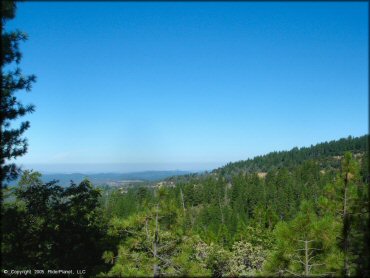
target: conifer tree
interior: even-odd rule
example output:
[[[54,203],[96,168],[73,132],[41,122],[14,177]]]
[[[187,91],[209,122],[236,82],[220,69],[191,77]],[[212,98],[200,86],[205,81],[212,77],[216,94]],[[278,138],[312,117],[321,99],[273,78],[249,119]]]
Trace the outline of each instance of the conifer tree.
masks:
[[[0,110],[1,140],[1,146],[0,161],[1,165],[0,172],[0,180],[1,184],[14,179],[18,176],[19,170],[15,163],[9,161],[24,155],[27,151],[27,140],[23,136],[24,132],[30,127],[30,123],[27,121],[22,122],[18,128],[11,125],[12,121],[34,111],[34,105],[23,105],[15,95],[15,92],[25,90],[30,92],[32,84],[36,79],[34,75],[24,76],[19,66],[22,56],[19,47],[19,43],[28,39],[27,34],[19,30],[13,31],[9,31],[5,30],[5,25],[8,20],[14,19],[16,10],[16,5],[15,1],[1,1],[1,53],[0,57],[1,71],[1,87]]]
[[[343,258],[343,254],[337,246],[336,241],[340,233],[340,222],[336,221],[332,214],[325,217],[319,217],[316,212],[312,202],[304,201],[297,216],[291,221],[278,223],[274,232],[276,239],[275,251],[273,251],[265,267],[267,274],[278,274],[299,276],[322,275],[334,274],[338,275],[343,267],[343,263],[337,258]]]

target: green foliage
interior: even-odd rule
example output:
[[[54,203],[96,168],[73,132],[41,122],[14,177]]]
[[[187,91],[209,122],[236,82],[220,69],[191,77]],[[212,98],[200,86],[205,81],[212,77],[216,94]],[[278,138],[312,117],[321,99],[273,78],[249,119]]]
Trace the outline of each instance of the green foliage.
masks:
[[[221,224],[217,235],[218,243],[222,246],[228,248],[231,246],[231,237],[229,232],[228,229],[225,224]]]
[[[142,275],[154,275],[158,271],[162,274],[180,273],[181,269],[181,262],[185,263],[181,258],[185,255],[179,256],[181,243],[187,239],[183,236],[181,210],[177,209],[173,202],[168,199],[169,193],[164,190],[158,190],[157,195],[157,204],[149,208],[144,212],[133,214],[124,219],[116,217],[111,220],[108,232],[110,236],[116,237],[119,243],[117,249],[117,260],[114,261],[114,265],[107,275],[133,276]],[[108,255],[116,252],[112,251],[109,253],[105,253],[105,261]],[[178,260],[173,260],[174,256]]]
[[[6,268],[39,266],[55,268],[59,267],[81,268],[81,264],[92,273],[101,276],[212,276],[307,275],[338,275],[346,273],[365,275],[368,264],[368,251],[365,244],[369,219],[367,209],[368,193],[364,177],[363,154],[352,155],[346,153],[335,169],[322,164],[324,160],[305,160],[293,167],[280,167],[263,174],[240,172],[231,175],[215,173],[174,178],[174,186],[149,187],[139,186],[125,190],[112,188],[94,189],[88,179],[63,189],[54,182],[43,184],[37,172],[25,171],[16,188],[9,188],[2,212],[4,220],[2,253],[7,256]],[[320,153],[326,153],[325,147]],[[16,220],[17,226],[12,225]]]
[[[276,239],[274,250],[270,255],[269,259],[265,266],[266,273],[271,275],[280,273],[287,275],[306,275],[317,274],[321,275],[334,274],[338,275],[343,266],[338,258],[344,256],[337,245],[337,240],[340,235],[341,229],[341,223],[337,221],[334,217],[327,215],[323,217],[319,217],[315,210],[313,203],[304,201],[302,204],[299,212],[295,218],[288,222],[280,222],[276,227],[274,231],[274,235]]]
[[[230,253],[229,251],[224,249],[220,246],[216,244],[211,244],[208,249],[206,260],[205,260],[207,268],[210,269],[213,277],[219,277],[224,276],[230,271],[228,261],[230,257]]]
[[[294,148],[289,151],[272,152],[266,155],[258,156],[248,160],[230,163],[219,169],[215,170],[215,172],[225,175],[233,175],[242,172],[252,173],[255,172],[267,172],[281,168],[286,168],[291,169],[309,160],[315,160],[319,161],[321,165],[328,169],[332,168],[339,169],[340,164],[337,158],[338,156],[342,156],[344,152],[360,153],[365,151],[367,149],[369,136],[367,135],[355,138],[350,136],[347,138],[343,138],[339,140],[321,143],[310,147]]]
[[[348,171],[348,209],[351,213],[351,272],[355,273],[354,266],[366,266],[365,260],[354,252],[357,247],[357,254],[365,254],[365,248],[361,248],[367,216],[360,217],[365,204],[358,201],[366,199],[367,194],[361,180],[358,164],[351,155],[345,154],[342,162],[333,168],[331,163],[327,166],[323,157],[318,160],[305,160],[294,167],[283,167],[269,171],[266,175],[260,176],[255,173],[241,172],[231,175],[214,173],[207,175],[189,175],[185,178],[175,178],[180,181],[173,187],[161,187],[158,192],[147,190],[131,191],[118,197],[114,203],[136,204],[136,209],[129,212],[122,210],[116,221],[139,221],[135,229],[130,223],[130,232],[120,234],[120,243],[113,254],[117,254],[119,248],[124,247],[130,256],[138,252],[146,259],[146,275],[154,275],[154,267],[158,265],[158,275],[194,275],[207,274],[215,276],[247,276],[280,274],[285,275],[338,275],[342,273],[345,255],[342,243],[343,237],[343,220],[340,213],[343,208],[344,171]],[[157,203],[159,208],[158,246],[169,246],[162,258],[157,260],[150,251],[141,251],[153,247],[155,229],[154,220]],[[132,242],[142,247],[145,241],[144,223],[145,216],[150,218],[149,225],[150,243],[147,247],[135,250],[130,247]],[[120,275],[133,272],[116,265],[113,269],[121,269]],[[135,260],[130,257],[124,257],[129,261]],[[120,273],[107,272],[111,275]],[[325,147],[322,152],[326,154]],[[174,245],[168,243],[172,241]]]
[[[9,163],[10,160],[24,155],[27,151],[27,142],[26,138],[22,137],[24,133],[31,125],[28,121],[21,122],[18,128],[10,124],[22,116],[34,111],[34,105],[25,105],[14,95],[18,91],[30,91],[32,86],[36,79],[34,75],[24,76],[19,66],[23,54],[19,51],[19,43],[23,41],[27,40],[27,34],[18,30],[14,31],[5,31],[4,25],[10,20],[15,17],[16,5],[16,1],[1,1],[1,18],[2,24],[0,65],[1,65],[1,81],[0,115],[1,135],[0,146],[1,150],[0,155],[0,183],[6,182],[14,179],[18,176],[19,168],[13,163]]]
[[[327,185],[324,191],[324,195],[320,198],[319,205],[323,215],[331,214],[343,225],[339,242],[344,254],[343,260],[344,264],[343,274],[348,275],[351,273],[355,273],[359,275],[364,275],[368,273],[367,269],[369,256],[367,245],[368,225],[369,221],[368,200],[368,190],[363,182],[360,173],[360,167],[358,161],[353,157],[351,153],[345,153],[341,165],[341,171],[335,176],[335,180]]]
[[[202,258],[198,249],[193,246],[200,246],[204,244],[198,236],[184,236],[179,247],[179,253],[175,254],[172,260],[175,266],[176,264],[178,269],[174,269],[168,273],[173,275],[186,276],[192,277],[197,276],[210,276],[211,272],[206,266]]]
[[[2,242],[2,255],[6,258],[2,262],[2,267],[10,269],[29,268],[72,269],[86,269],[89,273],[93,273],[93,269],[103,263],[99,260],[103,251],[102,246],[105,229],[100,217],[101,213],[97,205],[100,193],[91,186],[90,182],[86,180],[77,185],[73,184],[67,188],[62,188],[54,182],[43,184],[40,178],[40,174],[36,172],[25,171],[20,181],[20,185],[15,192],[16,202],[4,204],[2,208],[2,232],[4,236]]]
[[[257,272],[261,271],[264,262],[266,258],[267,253],[265,249],[261,245],[253,244],[249,242],[245,241],[239,241],[235,242],[233,246],[229,263],[229,269],[228,276],[255,276]]]

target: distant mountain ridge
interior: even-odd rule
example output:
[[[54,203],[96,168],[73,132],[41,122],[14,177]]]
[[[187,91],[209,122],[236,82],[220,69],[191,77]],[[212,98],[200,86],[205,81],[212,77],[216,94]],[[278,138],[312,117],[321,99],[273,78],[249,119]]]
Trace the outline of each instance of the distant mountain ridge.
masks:
[[[292,168],[308,160],[315,160],[319,162],[321,166],[335,168],[339,167],[340,158],[347,150],[355,154],[363,154],[368,151],[368,145],[369,135],[364,135],[359,137],[349,137],[316,144],[309,147],[294,148],[288,151],[277,151],[255,157],[251,159],[230,163],[222,167],[213,170],[212,173],[216,173],[224,175],[236,174],[240,172],[248,173],[259,172],[266,172],[283,167]]]
[[[257,173],[263,177],[269,171],[281,168],[285,168],[292,169],[308,160],[314,160],[320,164],[321,168],[325,169],[332,168],[339,168],[341,156],[347,151],[351,152],[356,156],[362,157],[365,153],[364,159],[368,159],[369,135],[365,135],[358,137],[349,137],[316,144],[309,147],[294,148],[287,151],[275,151],[249,159],[235,162],[231,162],[210,172],[206,171],[201,172],[176,170],[162,171],[148,171],[124,173],[106,173],[86,174],[80,173],[64,174],[60,173],[50,174],[43,174],[41,179],[45,182],[49,182],[53,180],[58,180],[61,186],[69,186],[72,181],[77,184],[87,177],[94,185],[111,185],[118,186],[127,183],[153,182],[165,180],[168,181],[186,181],[193,178],[215,174],[219,174],[222,176],[230,176],[240,173]],[[13,181],[11,185],[17,184],[17,181]]]
[[[89,174],[79,173],[65,174],[61,173],[49,174],[43,174],[41,178],[42,178],[43,182],[49,182],[53,180],[59,180],[58,184],[62,186],[66,186],[70,185],[71,181],[77,184],[81,182],[83,179],[87,178],[95,185],[113,184],[118,185],[129,182],[133,183],[144,182],[152,182],[162,180],[168,177],[172,176],[185,175],[191,173],[190,171],[172,170],[167,171],[144,171],[140,172],[120,173],[103,173]],[[13,184],[17,184],[17,181],[13,181]]]

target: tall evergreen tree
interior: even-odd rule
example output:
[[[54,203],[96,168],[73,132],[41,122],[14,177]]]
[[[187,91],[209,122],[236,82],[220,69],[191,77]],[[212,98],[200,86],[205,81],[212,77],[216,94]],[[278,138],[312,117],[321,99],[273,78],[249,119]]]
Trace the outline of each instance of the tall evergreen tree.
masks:
[[[15,93],[23,90],[30,91],[32,83],[34,83],[36,79],[34,75],[23,75],[19,65],[23,54],[19,51],[19,42],[27,40],[27,34],[19,30],[9,31],[5,31],[5,25],[8,20],[14,19],[16,10],[16,5],[15,1],[6,0],[1,2],[1,50],[0,54],[1,74],[1,87],[0,110],[1,139],[0,168],[0,180],[1,184],[16,178],[19,172],[18,168],[11,160],[23,155],[27,152],[27,140],[23,136],[24,132],[29,128],[30,123],[27,121],[22,122],[18,128],[11,125],[11,122],[25,115],[34,111],[34,105],[24,105],[16,98]]]
[[[338,275],[344,266],[340,259],[344,256],[336,244],[336,240],[340,233],[340,223],[333,216],[328,214],[324,217],[318,217],[312,202],[303,201],[299,212],[295,218],[289,222],[279,222],[274,231],[274,235],[276,239],[275,247],[270,255],[268,262],[265,266],[266,274],[270,275],[275,274],[294,276],[328,275],[331,274]]]

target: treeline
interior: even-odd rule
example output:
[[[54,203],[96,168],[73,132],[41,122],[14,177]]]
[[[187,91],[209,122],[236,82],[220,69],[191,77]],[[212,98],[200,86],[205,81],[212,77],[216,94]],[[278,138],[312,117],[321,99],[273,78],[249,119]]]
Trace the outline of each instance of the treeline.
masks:
[[[359,156],[349,152],[342,153],[338,168],[323,167],[322,160],[305,160],[293,167],[283,167],[269,170],[266,174],[239,172],[231,175],[218,172],[200,175],[189,175],[175,182],[156,187],[138,187],[124,191],[110,188],[94,189],[88,179],[64,189],[55,182],[43,184],[37,172],[25,171],[17,187],[8,188],[2,208],[2,269],[38,268],[43,269],[86,269],[90,276],[229,276],[283,275],[288,276],[340,276],[369,275],[369,243],[368,162],[366,148],[358,149]]]
[[[225,166],[213,171],[222,174],[222,175],[233,174],[241,172],[251,173],[256,172],[267,172],[271,170],[278,169],[283,167],[291,169],[307,160],[314,160],[318,161],[321,167],[338,169],[340,164],[340,156],[343,156],[344,152],[350,151],[354,154],[363,153],[367,150],[369,135],[364,135],[360,137],[350,137],[317,144],[314,146],[298,148],[296,147],[289,151],[272,152],[268,154],[260,156],[257,156],[251,159],[230,163]]]

